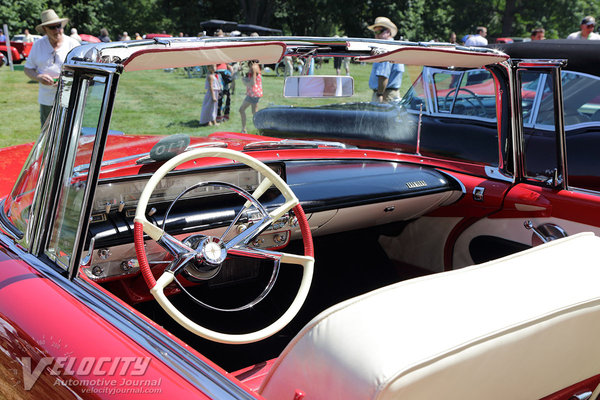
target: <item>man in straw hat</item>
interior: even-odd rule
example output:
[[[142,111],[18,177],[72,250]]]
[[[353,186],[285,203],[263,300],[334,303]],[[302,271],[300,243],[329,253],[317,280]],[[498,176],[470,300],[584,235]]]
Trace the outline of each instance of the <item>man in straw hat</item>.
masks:
[[[49,9],[42,12],[41,17],[41,23],[36,26],[36,30],[45,36],[33,43],[33,45],[25,65],[24,72],[31,79],[39,82],[38,101],[40,105],[40,112],[41,124],[43,125],[52,108],[57,88],[57,81],[60,74],[62,65],[68,52],[80,44],[76,40],[64,34],[63,30],[68,21],[68,18],[59,18],[54,10]]]
[[[373,91],[372,102],[389,102],[400,98],[400,94],[399,90],[402,82],[402,76],[405,69],[403,64],[397,64],[389,62],[383,62],[379,63],[373,63],[372,70],[369,80],[369,86]],[[373,25],[368,26],[368,29],[375,33],[375,39],[386,40],[392,40],[398,31],[396,26],[388,17],[377,17]]]

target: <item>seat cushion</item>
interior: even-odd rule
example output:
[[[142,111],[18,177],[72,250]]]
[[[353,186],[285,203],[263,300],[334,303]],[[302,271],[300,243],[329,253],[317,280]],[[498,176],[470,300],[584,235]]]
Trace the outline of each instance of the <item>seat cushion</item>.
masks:
[[[304,392],[307,399],[482,399],[531,399],[543,397],[599,373],[600,363],[600,239],[592,234],[581,234],[551,242],[523,252],[484,264],[398,283],[346,301],[326,310],[309,322],[283,352],[261,386],[260,392],[267,399],[292,399],[296,390]]]

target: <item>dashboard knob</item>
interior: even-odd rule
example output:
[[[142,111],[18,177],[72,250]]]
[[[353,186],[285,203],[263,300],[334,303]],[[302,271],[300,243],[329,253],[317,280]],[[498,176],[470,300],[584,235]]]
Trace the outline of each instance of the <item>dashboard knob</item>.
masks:
[[[121,269],[124,271],[128,271],[139,266],[137,259],[129,259],[131,260],[123,261],[121,264]]]
[[[99,258],[105,260],[110,257],[112,253],[111,252],[108,248],[103,248],[98,250],[98,254]]]
[[[287,235],[283,233],[278,234],[274,235],[273,240],[275,243],[279,244],[284,243],[287,239]]]

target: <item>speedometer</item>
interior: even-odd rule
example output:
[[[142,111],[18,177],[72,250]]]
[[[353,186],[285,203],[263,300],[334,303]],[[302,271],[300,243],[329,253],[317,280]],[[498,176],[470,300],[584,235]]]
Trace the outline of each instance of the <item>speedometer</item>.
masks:
[[[210,169],[178,171],[174,171],[159,182],[150,199],[149,204],[153,204],[171,202],[184,190],[200,182],[215,181],[230,183],[250,192],[256,189],[263,178],[259,172],[251,168],[234,166],[216,169]],[[98,186],[93,209],[93,214],[108,213],[117,207],[120,212],[125,208],[134,208],[147,182],[151,175],[122,178],[114,178],[100,181]],[[221,188],[213,186],[206,186],[190,192],[184,195],[183,199],[218,195],[223,193]],[[283,166],[279,164],[271,164],[270,166],[278,175],[283,177]]]

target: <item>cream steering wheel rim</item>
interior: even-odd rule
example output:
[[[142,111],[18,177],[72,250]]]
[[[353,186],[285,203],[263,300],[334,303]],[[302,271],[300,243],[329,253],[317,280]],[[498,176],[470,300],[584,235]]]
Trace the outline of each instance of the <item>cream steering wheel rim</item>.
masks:
[[[283,194],[285,203],[269,214],[274,221],[279,218],[293,208],[299,210],[305,220],[298,200],[287,184],[270,168],[260,161],[243,153],[228,149],[219,149],[199,148],[180,154],[167,161],[155,172],[146,185],[139,199],[134,220],[136,227],[136,252],[139,258],[146,260],[143,245],[140,250],[138,230],[142,230],[156,241],[160,240],[165,232],[160,228],[148,221],[145,215],[150,197],[159,182],[171,171],[181,164],[195,159],[207,157],[224,158],[245,164],[261,173],[264,179],[252,194],[257,200],[272,184]],[[281,253],[281,263],[300,265],[304,268],[300,286],[294,299],[286,312],[270,325],[260,330],[244,334],[228,334],[208,329],[191,320],[177,309],[164,294],[164,290],[176,277],[172,271],[165,271],[156,281],[145,272],[144,277],[152,295],[166,312],[176,321],[185,328],[199,336],[216,342],[232,344],[252,343],[269,337],[281,330],[293,319],[302,306],[308,294],[313,276],[314,259],[312,256]],[[301,224],[304,240],[311,240],[310,246],[312,250],[312,240],[310,236],[310,228]],[[142,258],[140,252],[144,252]]]

